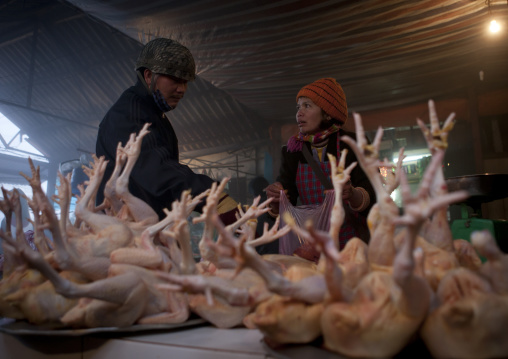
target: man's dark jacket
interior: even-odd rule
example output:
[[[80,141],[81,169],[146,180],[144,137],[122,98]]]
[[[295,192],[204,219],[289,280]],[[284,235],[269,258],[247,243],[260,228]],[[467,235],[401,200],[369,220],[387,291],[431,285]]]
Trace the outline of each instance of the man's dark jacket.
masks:
[[[190,189],[193,196],[200,194],[211,187],[214,181],[207,176],[194,173],[189,167],[179,163],[178,141],[174,130],[170,122],[156,104],[153,98],[139,80],[136,84],[125,91],[107,113],[100,124],[96,144],[96,156],[104,156],[108,162],[106,172],[97,196],[97,203],[102,203],[104,196],[104,187],[106,182],[112,174],[115,164],[117,146],[120,141],[124,146],[132,133],[138,134],[145,123],[151,123],[149,129],[150,133],[143,138],[141,153],[132,172],[129,182],[129,189],[132,194],[148,203],[158,214],[160,218],[164,217],[163,208],[171,209],[171,203],[175,200],[180,198],[182,191]]]

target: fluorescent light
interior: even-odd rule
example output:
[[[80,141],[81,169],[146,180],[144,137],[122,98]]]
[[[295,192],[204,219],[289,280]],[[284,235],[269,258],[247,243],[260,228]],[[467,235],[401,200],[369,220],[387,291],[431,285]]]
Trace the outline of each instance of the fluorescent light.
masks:
[[[489,27],[490,32],[495,33],[499,32],[501,28],[500,24],[495,20],[491,20]]]
[[[424,157],[431,156],[428,154],[420,154],[422,155],[417,155],[407,156],[403,159],[403,163],[405,162],[409,162],[416,161]],[[393,163],[397,163],[398,161],[398,157],[394,157],[393,162]]]

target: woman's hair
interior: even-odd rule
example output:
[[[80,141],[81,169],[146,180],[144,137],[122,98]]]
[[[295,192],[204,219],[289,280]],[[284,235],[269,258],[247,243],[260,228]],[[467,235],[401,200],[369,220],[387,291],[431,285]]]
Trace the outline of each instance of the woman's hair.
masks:
[[[322,108],[321,110],[322,116],[322,120],[319,126],[320,130],[325,130],[327,129],[334,124],[340,127],[341,126],[343,125],[343,122],[333,118],[330,118],[328,121],[326,118],[327,114],[329,116]]]

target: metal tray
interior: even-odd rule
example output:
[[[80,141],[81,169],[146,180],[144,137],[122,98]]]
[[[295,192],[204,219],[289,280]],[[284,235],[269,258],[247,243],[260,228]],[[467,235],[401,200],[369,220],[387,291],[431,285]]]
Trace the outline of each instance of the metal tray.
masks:
[[[183,323],[171,324],[139,324],[126,327],[104,327],[77,329],[65,328],[58,328],[54,326],[46,325],[36,325],[23,321],[7,318],[0,318],[0,331],[12,335],[27,335],[50,336],[81,336],[100,333],[128,334],[132,334],[150,331],[166,331],[200,325],[209,324],[202,318],[191,319]]]

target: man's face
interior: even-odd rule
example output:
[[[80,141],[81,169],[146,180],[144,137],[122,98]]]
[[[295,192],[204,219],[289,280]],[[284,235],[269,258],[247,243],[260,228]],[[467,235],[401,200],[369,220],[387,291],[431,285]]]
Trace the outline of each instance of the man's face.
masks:
[[[188,85],[188,81],[184,80],[171,76],[162,74],[158,74],[155,80],[156,82],[154,90],[159,90],[166,101],[171,107],[176,108],[179,102],[183,97],[187,89]],[[145,79],[149,87],[151,87],[151,82],[153,79],[154,74],[150,70],[149,74],[145,73]]]
[[[156,84],[156,89],[159,89],[166,101],[171,107],[176,108],[179,102],[183,97],[187,89],[188,85],[188,81],[180,79],[167,75],[159,74]]]

